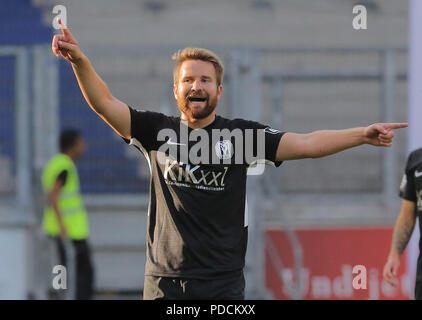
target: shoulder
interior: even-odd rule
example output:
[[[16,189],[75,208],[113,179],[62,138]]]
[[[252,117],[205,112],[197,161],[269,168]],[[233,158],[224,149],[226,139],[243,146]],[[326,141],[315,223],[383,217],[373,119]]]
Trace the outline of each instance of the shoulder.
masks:
[[[66,155],[62,153],[59,153],[55,155],[48,161],[47,166],[57,166],[69,164],[73,163],[71,159]]]
[[[414,159],[420,158],[418,159],[422,158],[422,148],[419,148],[414,150],[409,154],[409,158],[416,158]]]
[[[411,170],[422,164],[422,147],[411,152],[408,157],[407,164],[407,169],[410,170]]]
[[[136,108],[128,105],[131,115],[131,116],[147,118],[156,119],[158,120],[163,119],[170,119],[175,117],[168,116],[160,112],[152,111],[147,110],[143,109]]]
[[[164,128],[170,128],[180,123],[179,117],[171,116],[166,115],[160,112],[138,109],[136,109],[130,106],[129,107],[131,116],[131,120],[132,128],[136,130],[144,129],[148,131],[151,130],[158,130]]]
[[[59,153],[52,157],[47,163],[44,168],[44,174],[50,174],[57,175],[63,171],[65,171],[74,170],[75,168],[74,162],[67,156],[63,154]]]
[[[236,129],[262,129],[269,128],[269,126],[264,125],[258,122],[244,119],[240,118],[230,119],[219,116],[217,116],[218,124],[219,127],[222,127],[227,128],[231,130]]]

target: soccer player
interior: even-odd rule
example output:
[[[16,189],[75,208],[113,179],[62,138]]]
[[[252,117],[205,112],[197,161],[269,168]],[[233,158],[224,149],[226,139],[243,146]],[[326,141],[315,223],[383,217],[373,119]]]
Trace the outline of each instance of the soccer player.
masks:
[[[408,157],[406,166],[401,185],[399,194],[402,199],[402,206],[394,228],[391,249],[386,263],[383,272],[384,279],[393,286],[397,286],[397,273],[400,266],[400,258],[404,251],[411,237],[415,224],[417,215],[422,213],[422,148],[412,151]],[[422,258],[420,254],[417,261],[417,271],[414,292],[416,300],[422,300]],[[422,231],[422,222],[419,218],[419,227]],[[422,249],[422,241],[419,241],[420,253]]]
[[[246,159],[247,149],[265,149],[257,160],[278,166],[285,160],[322,157],[367,143],[376,146],[390,146],[394,135],[393,130],[406,127],[408,123],[377,123],[369,126],[344,130],[325,130],[306,134],[284,133],[256,122],[240,119],[230,120],[216,115],[216,108],[223,89],[223,65],[218,57],[211,51],[198,48],[186,48],[175,54],[174,84],[173,89],[181,117],[172,117],[156,112],[135,110],[111,95],[106,85],[95,72],[91,64],[68,29],[62,25],[62,34],[53,36],[52,50],[56,56],[61,56],[70,61],[82,92],[90,107],[123,138],[143,152],[151,168],[150,199],[148,213],[144,299],[244,299],[245,282],[243,272],[247,240],[246,176],[248,167],[256,162]],[[255,132],[251,141],[246,138],[243,144],[233,146],[231,140],[214,141],[210,138],[216,130],[236,131],[245,138],[251,130]],[[224,161],[210,163],[206,161],[177,160],[191,153],[205,159],[212,157]],[[183,130],[191,136],[201,136],[201,149],[190,140],[183,139]],[[263,143],[258,136],[258,131],[265,134]],[[243,157],[244,162],[233,161]]]

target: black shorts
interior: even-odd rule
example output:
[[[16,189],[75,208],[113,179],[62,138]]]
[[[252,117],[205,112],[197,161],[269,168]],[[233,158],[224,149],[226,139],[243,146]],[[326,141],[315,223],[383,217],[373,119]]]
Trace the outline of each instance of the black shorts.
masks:
[[[143,300],[179,300],[177,299],[189,300],[193,299],[198,300],[244,300],[245,281],[243,271],[240,275],[232,276],[228,278],[207,280],[199,279],[165,277],[153,276],[145,276],[143,294]]]

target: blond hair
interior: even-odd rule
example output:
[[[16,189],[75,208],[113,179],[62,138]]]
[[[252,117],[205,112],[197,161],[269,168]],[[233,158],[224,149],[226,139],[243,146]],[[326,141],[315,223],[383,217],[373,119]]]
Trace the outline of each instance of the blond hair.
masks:
[[[224,71],[224,67],[222,62],[218,56],[213,52],[209,50],[201,48],[195,48],[187,47],[182,50],[177,51],[172,57],[172,60],[175,60],[176,62],[173,75],[175,84],[178,83],[179,78],[180,68],[183,62],[187,60],[198,60],[210,62],[214,65],[215,70],[216,74],[216,81],[218,86],[222,84],[223,80]]]

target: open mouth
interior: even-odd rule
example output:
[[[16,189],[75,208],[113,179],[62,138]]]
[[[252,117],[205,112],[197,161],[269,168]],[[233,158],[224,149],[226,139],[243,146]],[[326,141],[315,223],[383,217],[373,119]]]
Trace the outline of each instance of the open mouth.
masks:
[[[198,97],[188,97],[188,101],[193,102],[205,102],[206,100],[206,98]]]

